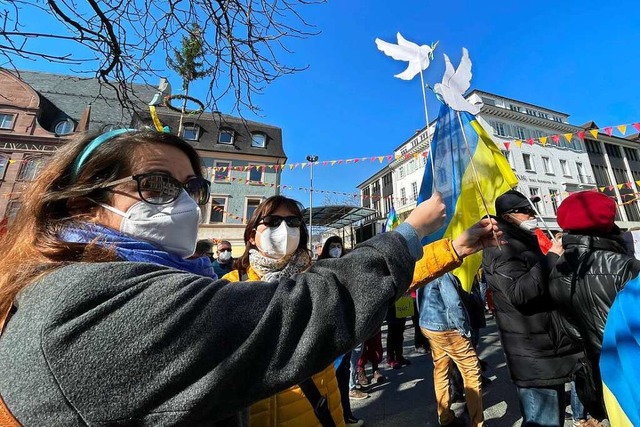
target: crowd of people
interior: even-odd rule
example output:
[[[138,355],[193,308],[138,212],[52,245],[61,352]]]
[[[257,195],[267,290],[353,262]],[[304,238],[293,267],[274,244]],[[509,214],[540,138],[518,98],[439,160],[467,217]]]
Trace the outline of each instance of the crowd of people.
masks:
[[[24,193],[22,207],[0,243],[4,255],[0,265],[0,426],[149,425],[288,427],[364,426],[351,410],[350,399],[367,399],[366,386],[387,381],[381,370],[383,355],[381,325],[387,320],[386,366],[397,370],[411,363],[402,353],[406,319],[396,302],[400,299],[414,309],[415,349],[431,353],[438,422],[443,426],[484,426],[483,389],[488,383],[476,350],[489,292],[510,376],[517,390],[524,426],[564,426],[565,385],[572,384],[575,425],[595,426],[609,424],[599,366],[607,313],[626,283],[640,272],[640,262],[628,253],[615,222],[616,203],[598,192],[580,192],[567,197],[558,209],[558,223],[564,232],[543,249],[536,235],[535,200],[511,190],[495,200],[496,216],[483,218],[459,235],[422,246],[422,239],[442,227],[446,210],[439,192],[417,206],[397,229],[374,237],[347,251],[338,236],[328,238],[316,262],[308,248],[309,238],[299,201],[277,195],[264,200],[246,222],[243,254],[234,259],[229,241],[197,241],[200,208],[210,200],[210,183],[203,177],[200,156],[191,146],[172,134],[125,129],[79,138],[55,153],[48,167]],[[482,273],[468,294],[452,272],[466,257],[483,250]],[[457,417],[450,407],[456,393],[465,398],[468,418]]]

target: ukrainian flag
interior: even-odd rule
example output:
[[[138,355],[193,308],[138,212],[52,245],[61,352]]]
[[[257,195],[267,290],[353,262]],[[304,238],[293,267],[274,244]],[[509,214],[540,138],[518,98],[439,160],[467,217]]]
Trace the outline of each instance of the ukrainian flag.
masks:
[[[617,295],[608,315],[605,327],[602,350],[600,358],[600,367],[603,384],[605,403],[610,422],[613,427],[625,427],[640,426],[640,399],[638,389],[640,382],[640,314],[638,310],[640,306],[640,276],[627,283],[622,291]]]
[[[423,239],[422,244],[427,244],[445,237],[454,238],[486,215],[482,199],[478,191],[468,152],[464,140],[461,126],[456,111],[443,104],[436,122],[436,127],[418,199],[419,203],[431,197],[434,179],[431,164],[435,157],[435,175],[436,189],[442,194],[446,209],[447,218],[443,227],[435,233]],[[480,187],[491,214],[495,215],[495,198],[518,185],[517,179],[507,160],[474,116],[465,112],[460,112],[462,124],[478,175]],[[464,289],[469,291],[482,260],[482,253],[478,253],[466,258],[462,266],[452,272],[459,278]]]
[[[400,224],[400,222],[396,212],[394,206],[392,206],[389,212],[387,220],[383,228],[383,232],[392,230]]]

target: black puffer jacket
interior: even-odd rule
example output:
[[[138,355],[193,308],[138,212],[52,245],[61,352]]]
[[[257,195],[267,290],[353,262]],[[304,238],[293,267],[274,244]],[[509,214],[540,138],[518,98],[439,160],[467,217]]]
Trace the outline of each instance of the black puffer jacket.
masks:
[[[616,236],[595,236],[568,234],[563,237],[564,253],[551,273],[550,284],[550,295],[565,319],[576,327],[582,336],[586,353],[597,361],[601,350],[604,328],[609,310],[617,294],[628,280],[636,276],[640,271],[640,261],[627,254],[624,241]]]
[[[573,234],[568,234],[563,237],[564,253],[551,273],[549,287],[550,295],[562,316],[563,324],[568,331],[577,329],[578,334],[571,334],[575,341],[582,344],[587,360],[583,361],[584,371],[579,373],[576,379],[576,387],[581,400],[590,414],[599,420],[606,417],[599,364],[604,328],[610,308],[617,294],[628,280],[636,276],[640,270],[640,261],[626,254],[624,241],[618,236],[593,236]]]
[[[485,250],[483,256],[483,268],[497,311],[496,316],[501,339],[511,377],[516,385],[522,387],[542,387],[562,384],[569,381],[581,353],[568,337],[561,332],[562,328],[558,327],[559,317],[553,310],[553,305],[548,293],[548,275],[558,258],[557,254],[549,253],[546,257],[540,250],[536,237],[498,218],[498,222],[508,244],[501,247]]]

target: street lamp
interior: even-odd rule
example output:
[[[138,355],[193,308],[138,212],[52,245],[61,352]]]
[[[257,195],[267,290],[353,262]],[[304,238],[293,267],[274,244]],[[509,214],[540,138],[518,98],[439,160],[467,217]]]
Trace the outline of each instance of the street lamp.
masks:
[[[312,227],[313,209],[313,169],[314,165],[318,160],[318,155],[309,155],[305,158],[310,164],[310,196],[309,219],[309,232],[310,248],[312,252],[313,257],[313,231]]]

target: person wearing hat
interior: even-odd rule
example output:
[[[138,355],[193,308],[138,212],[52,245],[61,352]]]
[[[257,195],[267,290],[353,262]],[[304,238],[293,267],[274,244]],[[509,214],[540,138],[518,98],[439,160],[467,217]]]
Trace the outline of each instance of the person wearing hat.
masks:
[[[626,246],[620,230],[615,223],[616,205],[613,199],[597,191],[585,191],[572,194],[564,200],[557,210],[557,224],[564,230],[563,245],[565,250],[551,274],[549,290],[552,299],[556,305],[568,330],[575,328],[580,334],[573,336],[574,340],[582,344],[586,359],[582,364],[585,369],[576,379],[577,391],[586,409],[595,419],[602,420],[606,417],[599,363],[605,325],[609,311],[617,294],[629,280],[637,276],[640,271],[640,262],[627,252]]]
[[[232,247],[230,242],[225,240],[218,241],[217,250],[217,259],[213,261],[213,267],[218,277],[222,277],[233,270],[233,266],[234,260],[232,256]]]
[[[561,242],[554,242],[547,255],[542,254],[535,233],[537,223],[533,203],[539,202],[539,197],[529,199],[518,191],[510,190],[497,198],[495,204],[498,225],[503,232],[503,239],[508,243],[498,248],[484,249],[482,266],[496,309],[496,320],[510,375],[517,389],[524,426],[564,426],[565,395],[564,384],[569,382],[576,363],[582,355],[570,339],[554,329],[555,317],[560,317],[554,310],[547,288],[549,274],[562,252]]]

